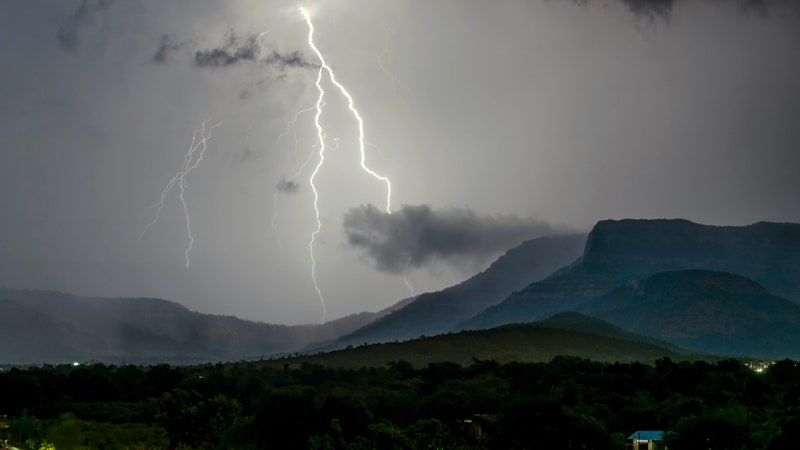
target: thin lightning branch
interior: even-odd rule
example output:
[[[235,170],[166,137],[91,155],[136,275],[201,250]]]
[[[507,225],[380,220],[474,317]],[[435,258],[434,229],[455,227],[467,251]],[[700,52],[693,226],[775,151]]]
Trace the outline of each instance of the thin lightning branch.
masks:
[[[317,108],[316,104],[309,108],[298,111],[293,120],[288,122],[287,127],[287,131],[277,138],[279,143],[281,138],[287,135],[291,132],[294,138],[294,147],[289,156],[289,161],[291,161],[292,157],[297,151],[297,139],[294,125],[302,113],[308,112]],[[280,189],[276,187],[273,198],[273,214],[271,222],[271,225],[279,245],[281,244],[281,240],[278,234],[277,226],[278,210],[278,200],[280,192]],[[311,148],[312,149],[308,156],[298,169],[295,174],[288,178],[289,181],[293,181],[302,174],[306,167],[311,161],[315,153],[314,149],[319,145],[320,139],[318,138]],[[322,101],[320,107],[324,107],[325,103]]]
[[[312,160],[315,153],[314,150],[318,145],[323,145],[322,142],[326,136],[324,133],[320,134],[318,133],[317,137],[317,141],[312,145],[312,149],[305,161],[302,163],[296,172],[290,179],[293,180],[298,177],[302,174],[306,167]],[[324,101],[319,100],[320,103],[314,106],[315,110],[316,108],[322,109],[326,105]]]
[[[388,29],[382,21],[381,25],[385,36],[384,47],[380,54],[376,55],[377,63],[378,66],[384,74],[388,76],[391,81],[399,86],[404,90],[409,91],[409,89],[398,79],[384,66],[383,59],[389,51],[389,37],[390,33]]]
[[[222,125],[221,121],[207,128],[206,125],[208,121],[204,120],[200,129],[194,131],[191,144],[187,150],[181,170],[177,172],[162,191],[159,202],[152,205],[147,209],[155,209],[156,211],[154,219],[146,225],[142,233],[142,237],[151,226],[158,222],[161,211],[165,205],[166,196],[174,187],[177,184],[179,188],[179,199],[182,205],[186,221],[186,227],[189,243],[185,252],[185,258],[186,268],[189,267],[190,259],[189,257],[194,241],[191,229],[191,221],[187,203],[185,197],[185,192],[188,186],[187,177],[200,163],[203,159],[208,146],[208,142],[214,129]]]
[[[287,135],[292,134],[293,140],[293,147],[287,158],[290,163],[297,151],[298,143],[296,131],[296,123],[301,115],[316,109],[316,104],[308,108],[303,109],[296,112],[293,119],[287,122],[286,131],[277,137],[277,144]],[[281,240],[277,229],[278,207],[278,201],[280,190],[276,187],[273,198],[273,214],[271,222],[271,226],[274,234],[279,245],[281,245]],[[288,181],[292,181],[299,176],[310,162],[314,153],[313,149],[317,146],[315,142],[309,155],[296,172]]]
[[[408,288],[411,294],[411,297],[416,297],[415,290],[409,280],[406,274],[403,275],[403,280],[406,285]]]
[[[279,136],[278,137],[277,141],[279,144],[282,139],[290,134],[292,134],[294,142],[293,150],[288,157],[290,162],[297,150],[297,146],[296,123],[299,119],[300,115],[313,110],[316,108],[316,104],[309,107],[298,111],[297,111],[293,119],[287,123],[286,131]]]
[[[312,189],[314,196],[313,206],[315,211],[316,227],[312,233],[309,242],[309,251],[311,262],[311,275],[313,284],[322,306],[322,314],[320,323],[324,323],[326,312],[326,305],[316,277],[316,260],[314,254],[314,244],[316,237],[321,231],[321,225],[320,214],[318,206],[319,195],[314,182],[316,176],[324,162],[324,154],[326,149],[324,132],[320,123],[320,117],[322,113],[323,101],[325,92],[321,85],[323,68],[320,68],[315,84],[319,93],[314,121],[317,132],[317,138],[319,145],[319,160],[314,170],[309,178],[309,183]],[[309,24],[309,41],[313,46],[313,27],[304,10],[301,9]]]

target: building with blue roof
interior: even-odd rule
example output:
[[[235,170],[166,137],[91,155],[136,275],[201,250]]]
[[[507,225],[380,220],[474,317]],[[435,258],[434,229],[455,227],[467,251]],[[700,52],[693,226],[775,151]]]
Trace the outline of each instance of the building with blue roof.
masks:
[[[667,447],[664,442],[665,432],[660,430],[638,430],[631,434],[628,438],[629,441],[628,448],[635,450],[667,450]]]

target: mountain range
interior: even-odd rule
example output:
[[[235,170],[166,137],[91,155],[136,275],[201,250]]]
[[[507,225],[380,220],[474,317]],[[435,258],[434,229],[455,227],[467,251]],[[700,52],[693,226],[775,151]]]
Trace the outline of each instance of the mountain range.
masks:
[[[265,358],[297,352],[343,349],[364,353],[364,344],[391,343],[402,347],[380,350],[399,356],[412,347],[443,348],[442,339],[462,347],[449,350],[452,355],[486,355],[480,340],[535,347],[535,341],[554,343],[554,329],[570,331],[558,335],[566,342],[590,342],[583,334],[617,342],[620,359],[631,342],[669,355],[696,352],[755,357],[800,357],[800,224],[763,222],[741,227],[700,225],[682,219],[600,221],[588,235],[551,236],[530,240],[510,250],[482,272],[453,287],[407,299],[380,312],[357,314],[321,325],[283,326],[199,313],[167,300],[139,298],[85,298],[55,292],[0,289],[0,363],[43,363],[82,360],[143,363],[162,362],[184,363]],[[508,324],[533,323],[524,334],[508,332]],[[608,359],[610,346],[595,351],[597,358]],[[487,354],[511,354],[496,348]],[[491,330],[488,334],[469,330]],[[439,335],[436,339],[414,339]]]

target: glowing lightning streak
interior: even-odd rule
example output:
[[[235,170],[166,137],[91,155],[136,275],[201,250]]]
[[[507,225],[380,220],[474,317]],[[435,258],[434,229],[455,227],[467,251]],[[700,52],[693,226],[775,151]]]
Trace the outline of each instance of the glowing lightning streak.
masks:
[[[183,208],[186,221],[186,227],[189,243],[185,252],[186,269],[189,267],[189,257],[194,241],[191,229],[191,224],[188,206],[185,199],[185,191],[188,186],[187,179],[188,175],[198,166],[203,159],[211,133],[214,129],[222,125],[221,121],[210,127],[206,128],[207,121],[203,121],[200,129],[194,131],[191,144],[188,149],[183,162],[182,168],[168,183],[161,193],[160,200],[156,204],[152,205],[147,209],[156,209],[155,218],[145,226],[141,236],[145,234],[149,227],[157,223],[160,217],[160,213],[165,204],[166,196],[177,183],[179,187],[179,198]]]
[[[325,93],[320,84],[323,69],[327,73],[331,82],[347,100],[348,104],[348,108],[355,118],[358,124],[359,138],[360,164],[363,170],[375,178],[385,183],[387,188],[386,207],[386,212],[391,214],[391,183],[389,179],[375,172],[366,165],[366,157],[364,127],[363,120],[355,107],[353,98],[343,85],[336,80],[335,75],[332,69],[327,63],[319,49],[315,45],[313,39],[314,28],[308,13],[303,7],[299,9],[306,21],[309,29],[308,40],[308,44],[317,56],[321,63],[320,70],[316,85],[320,93],[319,101],[321,101]],[[317,113],[320,114],[319,103],[318,101],[317,108]]]
[[[403,280],[410,292],[411,296],[412,297],[416,297],[415,290],[409,280],[407,276],[408,275],[403,275]]]
[[[321,230],[320,211],[319,213],[318,202],[319,196],[314,181],[317,174],[324,162],[325,144],[325,137],[319,120],[322,113],[322,107],[324,95],[324,91],[321,86],[322,72],[322,67],[315,83],[319,91],[319,94],[314,121],[317,131],[317,135],[320,148],[319,151],[319,160],[309,179],[309,183],[312,189],[314,196],[314,205],[316,224],[316,228],[312,233],[309,242],[309,252],[312,263],[311,268],[311,275],[313,284],[322,305],[322,312],[320,324],[325,322],[326,305],[316,277],[316,260],[314,254],[314,243]],[[311,27],[309,33],[309,41],[312,42],[313,27]],[[301,10],[305,16],[305,11]]]
[[[308,44],[320,61],[321,65],[315,84],[319,93],[315,108],[314,122],[317,130],[317,141],[319,145],[319,160],[308,180],[314,195],[314,208],[317,228],[312,232],[309,242],[309,252],[312,263],[311,268],[311,274],[313,283],[323,309],[321,323],[325,320],[326,307],[324,299],[316,278],[316,260],[314,254],[314,244],[322,226],[318,204],[319,196],[314,180],[325,160],[325,135],[320,120],[324,103],[325,91],[322,86],[323,72],[327,73],[329,80],[347,100],[348,108],[357,121],[359,135],[358,140],[361,159],[360,164],[363,170],[375,178],[385,183],[387,187],[386,212],[391,214],[391,184],[389,179],[376,173],[366,165],[365,141],[363,120],[354,105],[354,100],[345,87],[336,80],[333,70],[327,63],[321,52],[316,46],[313,39],[314,27],[309,14],[303,7],[298,9],[305,19],[308,27]]]

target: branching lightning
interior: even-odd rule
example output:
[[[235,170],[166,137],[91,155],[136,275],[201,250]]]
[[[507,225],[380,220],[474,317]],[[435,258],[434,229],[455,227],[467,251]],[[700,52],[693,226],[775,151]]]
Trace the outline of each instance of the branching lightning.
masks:
[[[160,213],[165,205],[166,197],[177,183],[179,190],[179,199],[183,208],[186,224],[186,230],[189,241],[185,253],[185,264],[188,269],[190,260],[190,253],[193,246],[194,240],[191,228],[191,221],[188,206],[185,197],[185,193],[188,186],[187,177],[200,163],[203,159],[208,146],[208,142],[214,129],[222,125],[221,121],[207,128],[208,121],[203,120],[201,128],[194,131],[191,144],[186,152],[181,170],[176,173],[161,192],[160,201],[150,206],[148,210],[155,209],[155,216],[153,220],[146,225],[142,233],[142,237],[151,226],[157,223],[160,217]]]
[[[316,55],[320,62],[320,66],[315,83],[318,93],[318,97],[315,106],[314,122],[317,133],[318,155],[319,159],[309,179],[309,184],[312,190],[314,198],[313,204],[315,213],[316,227],[312,233],[309,242],[309,252],[311,260],[311,275],[313,283],[323,309],[322,314],[322,323],[325,319],[326,307],[324,298],[318,284],[316,274],[316,261],[314,253],[314,243],[322,228],[319,207],[319,194],[314,181],[325,161],[325,152],[327,148],[325,141],[325,133],[320,121],[324,104],[325,90],[322,85],[323,74],[326,74],[331,84],[333,84],[347,101],[349,110],[357,122],[359,151],[361,168],[370,175],[386,184],[386,212],[391,214],[391,183],[389,179],[375,172],[366,165],[366,145],[363,119],[355,107],[355,103],[351,95],[343,85],[337,81],[333,70],[328,64],[323,55],[314,42],[314,27],[308,11],[303,8],[298,9],[303,16],[308,27],[308,45]]]

